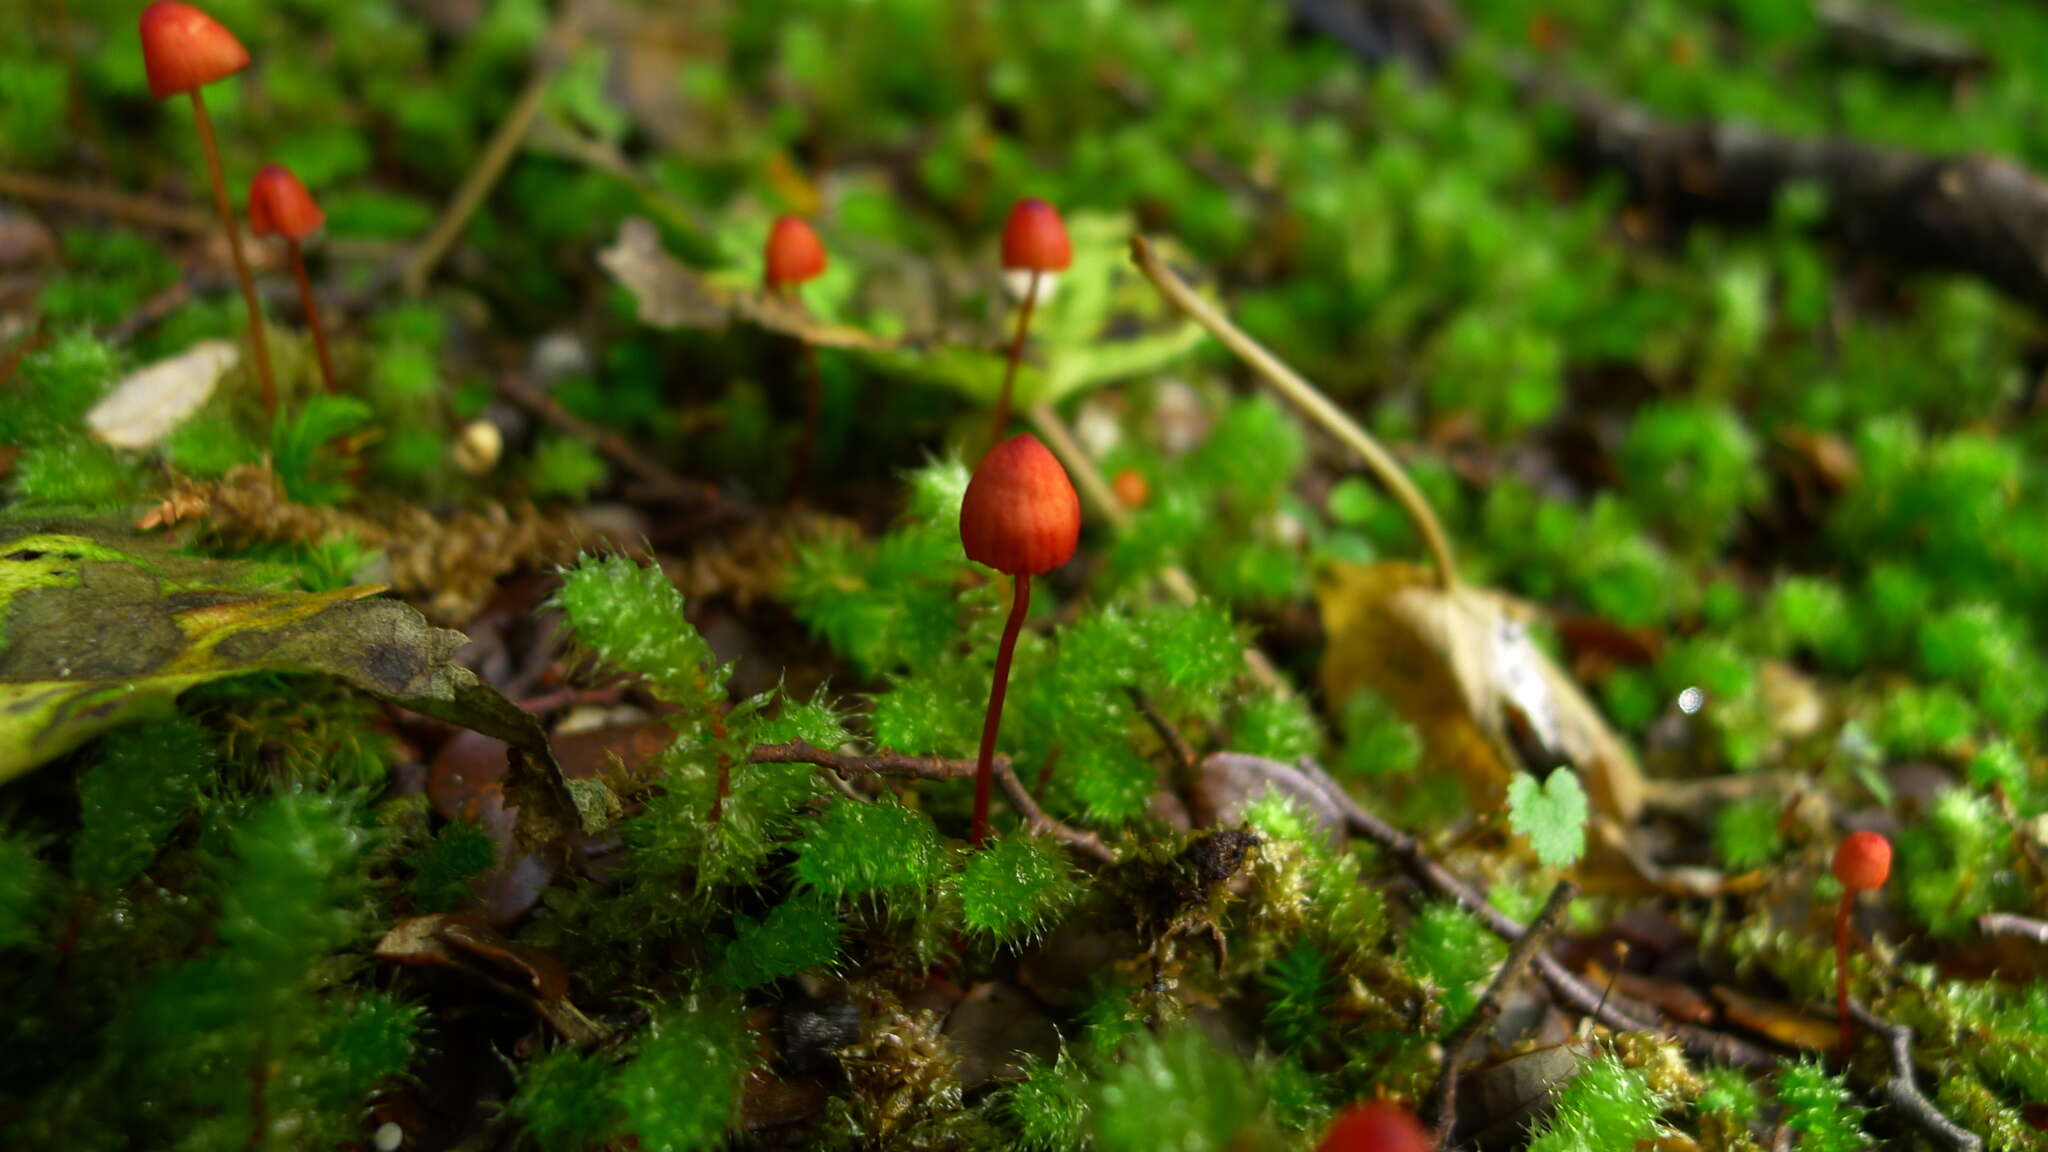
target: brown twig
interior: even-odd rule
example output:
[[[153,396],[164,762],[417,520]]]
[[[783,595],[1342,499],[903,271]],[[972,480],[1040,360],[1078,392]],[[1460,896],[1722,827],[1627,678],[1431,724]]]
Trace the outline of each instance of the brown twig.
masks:
[[[203,234],[218,228],[218,219],[202,210],[177,206],[115,190],[51,178],[32,173],[0,170],[0,195],[30,202],[52,204],[106,217],[128,224],[194,234]]]
[[[2037,944],[2048,945],[2048,922],[2007,913],[1988,913],[1978,917],[1977,927],[1984,936],[2024,939]]]
[[[1433,560],[1440,588],[1451,589],[1458,585],[1457,567],[1449,538],[1431,506],[1389,450],[1322,392],[1234,324],[1217,307],[1201,297],[1163,262],[1144,236],[1132,236],[1132,261],[1168,302],[1204,328],[1251,369],[1254,375],[1303,411],[1314,422],[1357,455],[1369,471],[1390,494],[1419,532]]]
[[[1861,1003],[1851,1001],[1851,1013],[1860,1025],[1885,1037],[1891,1064],[1890,1074],[1881,1086],[1882,1095],[1890,1105],[1931,1141],[1954,1152],[1983,1152],[1983,1139],[1955,1124],[1922,1095],[1916,1083],[1912,1049],[1913,1034],[1909,1027],[1889,1022]]]
[[[544,47],[525,85],[442,214],[406,265],[401,282],[407,295],[418,296],[477,209],[484,203],[519,151],[540,112],[552,80],[571,53],[580,32],[575,3],[569,3],[549,38],[551,47]]]
[[[1481,921],[1493,933],[1511,942],[1521,939],[1529,929],[1488,903],[1482,895],[1430,856],[1418,840],[1398,830],[1361,806],[1314,761],[1302,760],[1298,767],[1331,798],[1352,832],[1374,842],[1394,856],[1420,885],[1442,898],[1449,899]],[[1560,1004],[1617,1031],[1656,1032],[1673,1038],[1694,1057],[1747,1068],[1777,1067],[1777,1057],[1735,1037],[1695,1026],[1660,1023],[1639,1017],[1612,1001],[1548,953],[1537,953],[1530,963]]]
[[[787,743],[757,746],[748,754],[750,763],[809,764],[848,776],[873,775],[940,781],[972,778],[978,770],[977,760],[911,756],[890,752],[860,756],[823,750],[800,740]],[[1065,825],[1046,814],[1017,777],[1007,756],[996,756],[993,761],[994,778],[1032,833],[1051,836],[1078,852],[1103,863],[1115,863],[1115,853],[1095,834]]]
[[[1186,739],[1160,711],[1156,705],[1142,689],[1133,686],[1129,688],[1129,693],[1141,714],[1160,737],[1162,741],[1174,757],[1183,775],[1192,775],[1198,766],[1198,757],[1196,751]]]
[[[1507,988],[1525,972],[1580,891],[1576,883],[1566,878],[1555,884],[1548,898],[1519,939],[1514,942],[1503,962],[1484,991],[1477,1006],[1443,1042],[1444,1064],[1430,1095],[1429,1115],[1435,1116],[1437,1144],[1448,1147],[1455,1123],[1456,1091],[1463,1050],[1486,1023],[1499,1013],[1499,1000]]]
[[[547,393],[516,377],[507,375],[496,378],[496,389],[500,394],[585,442],[665,497],[687,503],[701,503],[716,506],[724,503],[724,497],[715,486],[687,479],[642,453],[618,433],[594,425],[571,413]]]

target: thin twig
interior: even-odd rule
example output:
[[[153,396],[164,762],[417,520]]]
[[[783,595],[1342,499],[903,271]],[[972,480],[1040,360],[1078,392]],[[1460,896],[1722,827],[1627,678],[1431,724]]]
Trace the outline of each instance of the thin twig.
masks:
[[[1091,514],[1110,524],[1113,530],[1123,532],[1130,524],[1130,511],[1118,498],[1094,461],[1050,404],[1040,403],[1030,408],[1029,418],[1076,481],[1080,495],[1089,504]],[[1248,669],[1265,690],[1291,695],[1291,687],[1264,653],[1255,647],[1247,647],[1243,652]],[[1170,564],[1158,570],[1157,576],[1169,595],[1182,604],[1192,606],[1201,600],[1200,592],[1186,570]]]
[[[1851,1014],[1864,1028],[1885,1036],[1891,1061],[1891,1073],[1882,1086],[1882,1093],[1887,1102],[1928,1139],[1955,1152],[1983,1152],[1983,1139],[1952,1122],[1922,1095],[1916,1083],[1912,1047],[1913,1034],[1909,1027],[1889,1022],[1861,1003],[1851,1001]]]
[[[1541,909],[1520,938],[1513,943],[1508,954],[1483,993],[1477,1006],[1442,1044],[1445,1062],[1430,1094],[1429,1115],[1435,1116],[1437,1144],[1448,1147],[1454,1126],[1456,1091],[1463,1049],[1488,1021],[1499,1013],[1499,1002],[1506,989],[1527,969],[1578,894],[1578,884],[1564,878],[1555,885]]]
[[[507,375],[496,379],[496,388],[499,393],[573,436],[590,444],[598,451],[666,497],[684,502],[720,505],[725,498],[714,485],[689,480],[642,453],[621,435],[588,422],[570,412],[550,395],[520,379]]]
[[[875,775],[941,781],[971,778],[978,772],[977,760],[911,756],[890,752],[861,756],[824,750],[799,740],[781,744],[756,746],[749,754],[750,763],[807,764],[834,771],[844,776]],[[1095,834],[1067,826],[1046,814],[1017,777],[1007,756],[996,756],[991,764],[995,779],[1032,833],[1049,835],[1077,851],[1103,863],[1115,863],[1115,853]]]
[[[200,209],[177,206],[111,189],[75,183],[25,172],[0,170],[0,195],[30,202],[52,204],[106,217],[128,224],[194,234],[206,234],[218,228],[218,218]]]
[[[541,110],[550,85],[563,63],[569,58],[581,31],[571,2],[549,37],[549,45],[543,48],[524,87],[438,221],[409,261],[403,276],[403,287],[409,296],[418,296],[475,211],[483,204],[518,153]]]
[[[1314,421],[1360,456],[1371,473],[1387,488],[1422,535],[1436,567],[1441,587],[1453,588],[1459,579],[1450,542],[1432,509],[1389,451],[1318,389],[1241,330],[1166,266],[1143,236],[1132,237],[1132,256],[1137,266],[1169,302],[1206,329],[1251,368],[1256,375],[1302,409]]]
[[[1521,939],[1529,929],[1488,903],[1482,895],[1430,856],[1418,840],[1398,830],[1359,804],[1315,762],[1305,759],[1297,763],[1304,774],[1321,788],[1344,815],[1351,831],[1379,845],[1394,856],[1418,883],[1441,898],[1449,899],[1481,921],[1493,933],[1511,942]],[[1735,1037],[1695,1026],[1662,1024],[1636,1016],[1593,987],[1549,953],[1538,953],[1530,963],[1561,1005],[1619,1032],[1655,1032],[1672,1037],[1694,1057],[1746,1068],[1770,1068],[1778,1065],[1776,1057]]]
[[[1159,710],[1157,706],[1142,689],[1132,686],[1129,693],[1141,714],[1153,728],[1175,759],[1182,773],[1188,775],[1195,773],[1198,762],[1196,751],[1174,725]]]
[[[2023,939],[2038,944],[2048,944],[2048,922],[2007,913],[1988,913],[1978,917],[1977,926],[1981,934],[1990,937],[2002,937]]]

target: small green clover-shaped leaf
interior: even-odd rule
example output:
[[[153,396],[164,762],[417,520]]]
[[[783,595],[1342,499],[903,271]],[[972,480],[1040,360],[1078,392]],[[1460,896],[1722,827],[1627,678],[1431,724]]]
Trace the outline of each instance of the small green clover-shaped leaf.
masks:
[[[1585,849],[1585,827],[1589,812],[1587,797],[1574,772],[1567,768],[1558,768],[1540,785],[1532,774],[1518,774],[1510,786],[1508,794],[1511,824],[1518,833],[1528,838],[1539,859],[1552,867],[1568,867],[1579,859]]]

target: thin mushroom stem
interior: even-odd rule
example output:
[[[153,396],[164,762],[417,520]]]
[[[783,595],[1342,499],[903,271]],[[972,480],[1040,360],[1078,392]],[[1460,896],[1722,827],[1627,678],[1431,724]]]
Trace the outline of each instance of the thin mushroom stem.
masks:
[[[1030,575],[1019,574],[1013,577],[1013,603],[999,647],[993,672],[991,688],[978,755],[973,815],[969,841],[976,848],[983,847],[987,835],[995,749],[1014,650],[1030,601]]]
[[[994,413],[991,442],[1000,441],[1010,421],[1014,383],[1021,359],[1040,286],[1042,271],[1033,268],[1030,274],[1007,358],[1004,378]]]
[[[1848,963],[1849,955],[1849,932],[1854,891],[1845,887],[1840,900],[1835,923],[1835,944],[1837,956],[1837,994],[1839,1029],[1839,1054],[1842,1065],[1847,1066],[1853,1057],[1853,1020],[1850,1007]]]
[[[1422,535],[1437,569],[1440,585],[1448,590],[1459,582],[1453,553],[1447,536],[1432,509],[1389,451],[1320,391],[1239,328],[1174,273],[1159,258],[1144,236],[1132,237],[1133,261],[1161,294],[1179,310],[1202,326],[1251,368],[1263,380],[1306,412],[1312,419],[1361,457],[1368,469],[1387,488]]]
[[[214,130],[200,88],[194,87],[189,93],[208,168],[216,208],[227,236],[232,261],[248,313],[248,335],[267,416],[274,418],[277,412],[277,393],[264,331],[263,317],[243,248],[239,231],[227,195],[224,174]]]
[[[302,248],[297,240],[287,238],[287,244],[291,268],[299,293],[305,320],[313,341],[325,391],[331,394],[338,390],[319,307],[306,270]]]

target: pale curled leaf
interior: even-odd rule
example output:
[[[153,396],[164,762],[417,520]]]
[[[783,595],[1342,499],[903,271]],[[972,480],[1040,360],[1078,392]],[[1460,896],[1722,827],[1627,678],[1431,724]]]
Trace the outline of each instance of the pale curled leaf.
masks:
[[[239,347],[232,342],[218,339],[201,341],[177,355],[152,363],[126,378],[87,412],[86,421],[94,437],[116,448],[138,450],[155,446],[210,398],[218,382],[239,360]]]
[[[1516,771],[1565,763],[1579,770],[1596,812],[1630,824],[1641,810],[1645,785],[1634,755],[1609,728],[1577,686],[1528,637],[1518,604],[1491,591],[1463,586],[1441,587],[1430,572],[1407,563],[1331,566],[1319,582],[1318,601],[1329,642],[1321,674],[1327,698],[1340,701],[1365,688],[1381,694],[1422,733],[1432,760],[1460,772],[1479,803],[1498,804]]]

